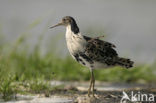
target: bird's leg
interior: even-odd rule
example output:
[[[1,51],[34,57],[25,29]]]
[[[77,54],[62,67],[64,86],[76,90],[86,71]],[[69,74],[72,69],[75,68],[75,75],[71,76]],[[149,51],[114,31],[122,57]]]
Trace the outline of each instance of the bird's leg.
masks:
[[[90,80],[90,85],[88,91],[88,95],[90,98],[90,93],[93,82],[92,81],[92,74]]]
[[[93,70],[91,72],[92,84],[92,95],[94,98],[94,92],[95,80]]]
[[[89,69],[91,70],[91,74],[90,85],[88,91],[88,95],[90,98],[90,92],[92,88],[92,94],[94,98],[94,90],[95,80],[94,76],[93,69]]]

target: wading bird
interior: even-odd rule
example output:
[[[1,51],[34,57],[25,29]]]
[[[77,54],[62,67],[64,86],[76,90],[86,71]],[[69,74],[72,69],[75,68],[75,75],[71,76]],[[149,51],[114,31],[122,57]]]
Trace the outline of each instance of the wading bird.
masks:
[[[127,68],[128,68],[132,67],[134,62],[129,59],[125,58],[119,57],[116,51],[114,49],[115,47],[116,46],[111,43],[104,41],[100,40],[99,37],[95,38],[88,37],[81,34],[74,18],[70,16],[65,16],[67,17],[63,17],[61,22],[56,25],[51,27],[52,28],[59,26],[61,26],[61,25],[66,27],[66,40],[68,49],[71,55],[76,61],[90,69],[91,73],[90,85],[88,91],[88,96],[90,96],[90,93],[92,89],[92,94],[94,97],[94,88],[95,82],[93,70],[99,68],[104,68],[116,66],[121,66]]]

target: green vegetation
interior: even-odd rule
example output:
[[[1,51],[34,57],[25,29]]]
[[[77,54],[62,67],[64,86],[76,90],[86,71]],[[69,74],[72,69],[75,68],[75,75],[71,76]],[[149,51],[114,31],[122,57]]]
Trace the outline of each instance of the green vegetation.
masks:
[[[11,98],[13,94],[20,93],[45,93],[47,97],[48,96],[48,92],[54,89],[50,87],[50,85],[49,81],[56,80],[75,81],[73,80],[80,81],[88,81],[90,78],[90,74],[89,70],[79,64],[70,57],[61,58],[55,53],[49,50],[46,54],[42,55],[41,54],[41,48],[40,50],[41,41],[43,37],[44,33],[39,37],[39,41],[32,51],[30,53],[29,47],[25,41],[28,39],[26,35],[26,33],[25,33],[17,39],[15,43],[5,43],[4,39],[1,38],[0,47],[0,92],[5,100],[7,100]],[[144,82],[142,83],[156,82],[156,74],[155,76],[156,71],[154,67],[156,66],[154,65],[148,65],[144,64],[146,65],[141,65],[137,66],[132,69],[125,69],[118,67],[113,68],[111,69],[95,70],[95,74],[96,80],[102,81],[115,82]]]

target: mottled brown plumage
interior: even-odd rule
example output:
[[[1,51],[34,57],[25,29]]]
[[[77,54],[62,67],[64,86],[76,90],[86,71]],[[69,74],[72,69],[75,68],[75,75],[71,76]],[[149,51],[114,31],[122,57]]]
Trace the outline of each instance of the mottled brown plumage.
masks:
[[[115,48],[115,45],[105,41],[103,41],[96,37],[97,38],[92,38],[85,36],[84,37],[88,43],[87,44],[85,51],[86,56],[88,56],[91,60],[99,62],[104,63],[109,66],[113,66],[117,65],[122,66],[126,68],[129,68],[133,66],[133,61],[130,61],[130,59],[122,58],[118,57],[118,56],[117,52],[112,48]]]

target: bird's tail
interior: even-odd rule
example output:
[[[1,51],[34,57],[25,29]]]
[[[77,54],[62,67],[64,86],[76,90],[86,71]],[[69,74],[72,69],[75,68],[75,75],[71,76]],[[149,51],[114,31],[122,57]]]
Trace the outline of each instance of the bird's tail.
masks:
[[[125,58],[118,57],[117,62],[118,65],[126,68],[129,68],[133,67],[134,62],[129,59]]]

